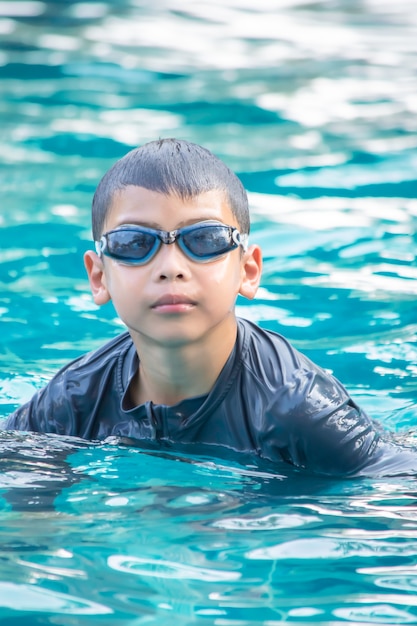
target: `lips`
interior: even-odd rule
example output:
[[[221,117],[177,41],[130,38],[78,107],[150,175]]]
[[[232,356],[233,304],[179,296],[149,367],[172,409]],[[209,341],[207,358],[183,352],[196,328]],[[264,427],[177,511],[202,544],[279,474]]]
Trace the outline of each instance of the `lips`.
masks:
[[[157,299],[151,306],[151,308],[171,307],[180,306],[191,306],[196,304],[196,302],[190,298],[184,295],[178,294],[166,294]]]

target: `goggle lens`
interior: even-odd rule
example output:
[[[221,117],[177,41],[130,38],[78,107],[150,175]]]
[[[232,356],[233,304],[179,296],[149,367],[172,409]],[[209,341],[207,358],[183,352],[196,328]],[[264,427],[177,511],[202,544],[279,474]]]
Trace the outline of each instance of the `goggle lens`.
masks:
[[[131,228],[127,229],[119,229],[108,233],[103,237],[107,240],[103,252],[108,256],[117,260],[136,263],[146,262],[160,246],[159,240],[152,234],[136,229]]]
[[[207,259],[212,257],[221,255],[237,247],[236,243],[232,238],[231,227],[220,225],[207,226],[203,227],[199,227],[194,230],[182,233],[178,239],[179,246],[187,253],[187,251],[192,253],[193,257],[203,259]]]

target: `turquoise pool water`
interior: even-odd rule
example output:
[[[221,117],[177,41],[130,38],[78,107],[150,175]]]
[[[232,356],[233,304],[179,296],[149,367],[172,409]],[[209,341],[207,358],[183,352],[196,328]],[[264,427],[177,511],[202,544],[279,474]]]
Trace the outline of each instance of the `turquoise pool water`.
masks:
[[[110,305],[99,310],[92,304],[81,258],[91,243],[89,216],[92,193],[105,170],[130,148],[160,136],[179,136],[208,146],[238,173],[249,191],[253,216],[253,239],[262,244],[266,257],[262,287],[255,302],[239,301],[239,313],[287,336],[298,347],[341,379],[361,405],[406,444],[417,443],[416,374],[417,368],[416,271],[417,21],[414,2],[378,0],[316,2],[231,0],[199,2],[180,0],[97,2],[22,1],[0,2],[0,191],[0,307],[2,338],[0,349],[0,417],[4,417],[42,385],[66,361],[98,345],[123,330]],[[326,480],[247,459],[188,456],[174,450],[128,448],[111,440],[101,445],[41,435],[0,434],[0,624],[8,626],[45,625],[272,626],[283,624],[417,624],[417,494],[415,477],[350,480]]]

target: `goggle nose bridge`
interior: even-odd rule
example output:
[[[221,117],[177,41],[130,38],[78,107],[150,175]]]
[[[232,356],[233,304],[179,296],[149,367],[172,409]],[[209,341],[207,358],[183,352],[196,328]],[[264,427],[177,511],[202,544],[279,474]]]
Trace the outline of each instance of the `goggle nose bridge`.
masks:
[[[167,244],[174,244],[178,236],[178,228],[177,230],[169,231],[158,231],[158,236],[162,242],[162,243]]]

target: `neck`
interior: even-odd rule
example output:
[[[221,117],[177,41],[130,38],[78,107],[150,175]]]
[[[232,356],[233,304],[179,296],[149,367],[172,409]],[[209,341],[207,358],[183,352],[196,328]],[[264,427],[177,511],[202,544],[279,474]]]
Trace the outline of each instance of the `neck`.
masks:
[[[215,328],[203,339],[180,346],[165,346],[136,337],[132,337],[140,359],[140,365],[137,377],[131,384],[131,400],[136,406],[150,400],[156,404],[173,405],[185,399],[207,394],[211,390],[233,349],[236,340],[237,330],[236,320],[232,319],[226,334],[224,328],[219,329]]]

